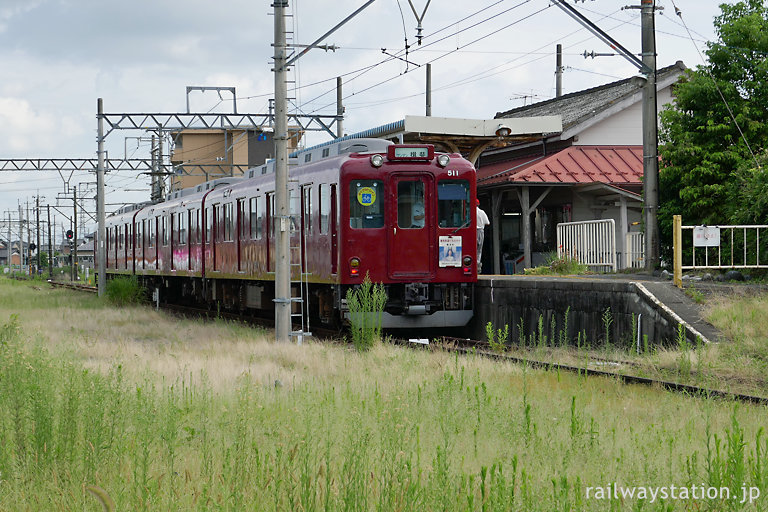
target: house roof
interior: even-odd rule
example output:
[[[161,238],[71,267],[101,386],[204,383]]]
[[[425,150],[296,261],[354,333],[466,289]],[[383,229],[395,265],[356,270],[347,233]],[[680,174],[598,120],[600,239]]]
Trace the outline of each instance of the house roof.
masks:
[[[477,179],[478,187],[512,183],[558,185],[562,184],[573,185],[595,183],[601,183],[621,188],[641,185],[643,173],[643,155],[641,146],[571,146],[550,155],[521,158],[516,160],[485,165],[477,169]]]
[[[497,113],[495,118],[510,118],[555,115],[562,115],[563,133],[591,118],[598,116],[604,112],[625,103],[632,104],[641,100],[641,91],[645,81],[639,77],[634,77],[567,94],[560,97]],[[662,89],[674,83],[678,77],[686,68],[683,62],[679,61],[673,65],[657,70],[656,77],[657,88]]]

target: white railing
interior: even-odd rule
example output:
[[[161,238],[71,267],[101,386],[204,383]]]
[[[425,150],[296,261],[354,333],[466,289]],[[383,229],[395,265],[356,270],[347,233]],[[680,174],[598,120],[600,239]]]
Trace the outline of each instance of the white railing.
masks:
[[[561,223],[557,225],[557,236],[558,258],[564,257],[572,259],[590,267],[596,267],[600,270],[610,270],[615,272],[617,268],[616,253],[615,221],[611,219],[602,220]]]
[[[766,232],[768,225],[726,225],[704,226],[683,226],[681,216],[673,216],[674,244],[674,283],[682,287],[682,270],[753,268],[768,268],[768,238]],[[683,265],[683,253],[690,251],[690,256],[686,256],[686,261]],[[691,232],[691,237],[684,236],[683,232]],[[763,242],[761,247],[761,230],[763,230]]]
[[[631,232],[626,233],[625,242],[626,251],[625,256],[625,268],[632,269],[641,269],[645,267],[645,260],[644,256],[645,250],[644,232]]]

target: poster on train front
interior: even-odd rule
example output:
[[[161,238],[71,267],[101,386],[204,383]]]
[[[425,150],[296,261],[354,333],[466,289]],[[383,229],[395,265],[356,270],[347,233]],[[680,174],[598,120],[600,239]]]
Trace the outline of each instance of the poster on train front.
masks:
[[[462,258],[462,236],[439,236],[439,267],[460,267]]]

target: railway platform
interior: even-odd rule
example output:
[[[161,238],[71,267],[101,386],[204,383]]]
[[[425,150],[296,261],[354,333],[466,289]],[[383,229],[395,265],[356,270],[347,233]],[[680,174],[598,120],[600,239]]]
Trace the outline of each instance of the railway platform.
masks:
[[[531,340],[546,336],[549,341],[584,339],[593,345],[606,342],[640,346],[644,344],[665,345],[677,343],[681,324],[687,340],[693,347],[698,343],[719,342],[723,335],[703,318],[703,307],[666,279],[645,274],[595,274],[574,276],[504,275],[479,275],[475,295],[475,316],[469,328],[472,335],[484,339],[485,327],[490,321],[496,329],[508,325],[514,342],[524,336]]]

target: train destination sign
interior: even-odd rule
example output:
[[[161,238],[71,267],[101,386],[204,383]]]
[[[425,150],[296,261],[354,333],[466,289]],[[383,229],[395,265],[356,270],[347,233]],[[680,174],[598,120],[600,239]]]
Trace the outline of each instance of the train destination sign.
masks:
[[[392,145],[387,148],[389,152],[387,156],[389,160],[431,160],[434,156],[434,145]]]

